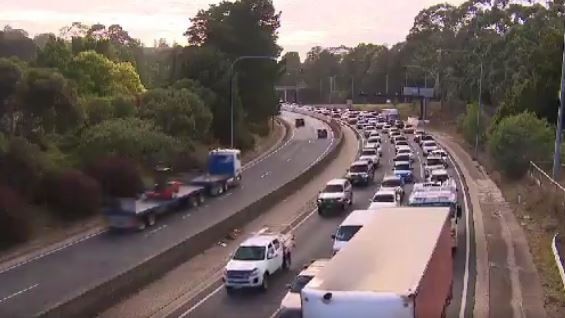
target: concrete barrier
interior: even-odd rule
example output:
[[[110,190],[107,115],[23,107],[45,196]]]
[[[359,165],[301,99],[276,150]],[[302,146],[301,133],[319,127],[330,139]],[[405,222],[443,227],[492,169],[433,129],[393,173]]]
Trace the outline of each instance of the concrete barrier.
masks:
[[[301,184],[306,182],[323,169],[337,156],[343,145],[343,133],[340,125],[337,121],[324,117],[314,116],[328,123],[334,134],[335,142],[328,152],[303,173],[279,188],[220,222],[179,243],[156,256],[152,257],[108,280],[86,290],[79,290],[76,294],[44,311],[37,316],[42,317],[91,317],[116,303],[193,257],[199,254],[211,246],[226,233],[247,223],[266,211],[276,203],[299,189]]]

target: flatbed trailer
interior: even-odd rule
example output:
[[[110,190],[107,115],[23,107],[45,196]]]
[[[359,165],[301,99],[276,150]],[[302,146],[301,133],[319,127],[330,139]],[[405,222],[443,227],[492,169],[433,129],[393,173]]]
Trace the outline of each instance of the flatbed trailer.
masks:
[[[233,187],[239,184],[240,178],[229,175],[216,175],[207,174],[196,177],[189,182],[191,185],[196,186],[203,187],[207,195],[212,197],[220,195],[228,191],[230,187]]]
[[[104,210],[108,224],[111,229],[137,229],[142,230],[149,226],[153,226],[158,215],[171,212],[181,208],[198,206],[204,202],[206,194],[206,187],[191,185],[181,185],[178,192],[171,200],[158,200],[143,198],[118,198],[114,199],[112,204]]]

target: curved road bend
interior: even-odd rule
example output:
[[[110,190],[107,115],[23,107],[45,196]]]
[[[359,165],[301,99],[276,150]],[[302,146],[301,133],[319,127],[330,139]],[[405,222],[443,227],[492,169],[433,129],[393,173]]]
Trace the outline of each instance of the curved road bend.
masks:
[[[198,299],[191,300],[192,306],[178,317],[211,318],[219,317],[228,318],[253,318],[276,317],[280,303],[287,291],[286,287],[299,272],[304,264],[313,259],[320,258],[329,258],[332,254],[332,241],[330,236],[345,217],[345,215],[337,218],[321,218],[315,214],[298,227],[294,232],[296,236],[296,247],[293,257],[293,264],[291,270],[282,274],[273,276],[270,282],[269,290],[265,293],[246,291],[228,297],[223,289],[204,300]],[[374,184],[366,188],[356,188],[354,209],[365,209],[368,205],[369,200],[377,189],[379,182],[385,174],[391,173],[392,167],[393,148],[388,140],[383,149],[383,154],[380,167],[377,171]],[[448,317],[458,317],[461,301],[463,281],[465,248],[465,222],[460,222],[458,248],[455,261],[454,294],[454,299],[448,311]],[[414,164],[417,183],[422,180],[421,167],[422,158],[420,149],[415,143],[411,142],[412,149],[419,152]],[[403,204],[406,204],[413,186],[409,185],[406,189],[406,194]],[[459,179],[451,165],[448,172],[459,181]],[[463,191],[460,191],[460,202],[462,202]],[[462,220],[466,219],[464,214]]]
[[[289,141],[254,163],[244,171],[242,185],[222,197],[210,200],[197,209],[166,216],[159,220],[155,227],[142,232],[122,235],[112,235],[106,232],[26,263],[21,264],[0,272],[0,317],[30,317],[74,295],[81,290],[87,290],[153,256],[207,227],[216,223],[274,190],[301,173],[322,156],[334,143],[333,137],[323,140],[317,140],[316,128],[331,129],[322,121],[309,117],[283,112],[281,116],[293,126],[296,116],[305,117],[306,126],[292,131]]]

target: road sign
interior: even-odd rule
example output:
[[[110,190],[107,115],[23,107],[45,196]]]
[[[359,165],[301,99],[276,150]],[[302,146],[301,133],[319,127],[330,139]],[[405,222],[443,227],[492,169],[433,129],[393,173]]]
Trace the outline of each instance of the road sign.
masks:
[[[406,96],[412,96],[421,97],[432,98],[434,93],[434,89],[433,88],[415,87],[403,87],[403,95]]]

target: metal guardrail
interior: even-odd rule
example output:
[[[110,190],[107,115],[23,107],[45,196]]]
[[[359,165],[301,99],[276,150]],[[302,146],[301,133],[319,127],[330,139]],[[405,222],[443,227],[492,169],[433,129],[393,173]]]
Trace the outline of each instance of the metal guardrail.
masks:
[[[530,161],[528,172],[528,176],[541,188],[545,191],[547,191],[560,200],[563,207],[565,207],[565,187],[560,184],[548,175],[546,172],[533,162]]]

